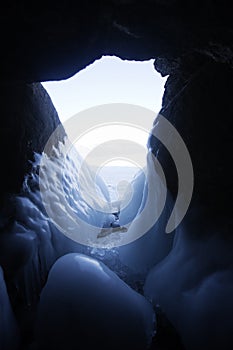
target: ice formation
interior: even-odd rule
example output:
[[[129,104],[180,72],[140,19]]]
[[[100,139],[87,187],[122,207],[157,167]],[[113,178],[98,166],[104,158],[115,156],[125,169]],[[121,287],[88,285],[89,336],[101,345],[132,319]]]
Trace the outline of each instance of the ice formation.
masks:
[[[158,220],[145,230],[144,219],[158,216],[157,201],[161,199],[164,183],[158,175],[152,154],[148,152],[146,180],[143,172],[139,173],[132,182],[133,200],[119,214],[117,226],[112,225],[116,217],[116,213],[98,211],[88,204],[89,199],[95,201],[95,194],[90,192],[87,203],[81,198],[77,180],[73,159],[68,158],[65,168],[58,149],[54,149],[53,155],[48,161],[49,181],[42,182],[41,187],[47,191],[49,208],[48,213],[43,206],[39,184],[38,169],[40,165],[41,155],[36,154],[32,172],[27,176],[21,193],[10,197],[6,206],[6,212],[2,212],[2,232],[0,238],[1,263],[4,272],[15,271],[12,280],[23,302],[29,306],[33,304],[43,288],[39,310],[37,328],[37,339],[41,349],[48,345],[57,349],[63,341],[71,346],[73,342],[77,345],[79,340],[88,341],[88,331],[94,332],[94,338],[101,346],[110,348],[107,338],[111,336],[122,348],[126,348],[125,344],[135,342],[145,349],[155,331],[154,316],[151,304],[155,307],[159,305],[180,335],[187,350],[205,349],[217,349],[232,350],[232,341],[233,308],[232,242],[224,239],[218,234],[191,239],[184,224],[178,228],[174,240],[172,235],[164,234],[169,211],[165,208]],[[7,350],[17,345],[17,336],[11,339],[10,334],[17,335],[17,327],[11,310],[2,271],[0,277],[0,341],[1,349]],[[102,228],[111,229],[127,226],[127,232],[116,232],[101,238],[105,245],[83,245],[72,239],[70,232],[83,235],[82,228],[90,227],[85,224],[89,223],[96,227],[96,239]],[[56,182],[60,167],[63,167],[62,190],[66,197],[69,208],[68,212],[63,208]],[[114,245],[125,233],[139,238],[131,243],[118,247]],[[102,179],[97,179],[97,186],[104,199],[108,200],[108,191]],[[73,213],[83,220],[83,227],[72,226]],[[59,218],[62,229],[48,215],[49,210],[55,212]],[[14,208],[14,222],[11,222],[12,213],[9,208]],[[166,205],[170,203],[169,193],[166,198]],[[51,336],[52,332],[56,332],[55,341]],[[135,292],[142,292],[148,300]],[[90,178],[92,172],[87,168]],[[113,245],[106,246],[113,240]],[[49,315],[48,322],[44,319]],[[140,236],[143,230],[145,234]]]
[[[134,291],[102,263],[92,258],[82,255],[73,253],[64,256],[57,260],[50,271],[47,283],[42,292],[38,309],[36,336],[39,345],[39,349],[49,348],[50,349],[75,349],[78,347],[84,349],[92,349],[92,346],[104,349],[146,349],[150,343],[155,329],[154,321],[155,322],[153,309],[150,303],[142,296]]]
[[[41,188],[47,190],[46,185],[52,186],[47,192],[50,197],[48,202],[66,226],[67,230],[71,230],[67,220],[67,214],[59,200],[59,190],[57,193],[55,183],[57,178],[58,169],[64,165],[63,160],[59,155],[59,149],[54,149],[53,156],[48,160],[49,178],[50,182],[39,184],[38,170],[41,162],[41,155],[36,154],[32,172],[26,176],[21,193],[8,198],[8,208],[4,214],[5,228],[0,238],[1,262],[6,271],[14,271],[13,282],[20,294],[19,296],[28,307],[38,302],[38,297],[44,285],[46,291],[48,274],[56,260],[67,253],[81,253],[99,260],[87,259],[81,266],[87,267],[86,282],[90,278],[96,266],[100,266],[96,272],[96,284],[102,278],[101,269],[108,275],[108,282],[106,289],[106,298],[99,300],[98,304],[102,301],[103,312],[109,302],[108,294],[114,293],[112,312],[119,313],[115,325],[115,330],[108,330],[109,334],[123,344],[123,337],[125,343],[136,342],[141,348],[145,348],[150,343],[155,327],[155,316],[151,305],[144,297],[136,293],[131,287],[137,289],[139,277],[135,272],[130,273],[129,267],[120,261],[118,249],[111,246],[107,248],[86,246],[76,242],[59,230],[59,226],[48,215],[41,200]],[[77,184],[75,169],[72,159],[68,158],[65,168],[62,185],[68,199],[68,203],[75,214],[82,218],[85,225],[88,221],[98,228],[98,233],[101,227],[110,228],[114,222],[120,221],[116,214],[96,211],[82,200]],[[134,181],[136,194],[141,201],[142,195],[144,175],[140,174]],[[140,205],[137,201],[131,213],[127,208],[122,213],[121,219],[129,220],[129,216],[134,217],[139,209]],[[101,179],[97,179],[97,185],[102,193],[102,196],[108,200],[108,193],[105,185]],[[14,211],[14,223],[10,222],[12,207]],[[126,319],[131,324],[126,331],[125,323]],[[111,313],[108,309],[106,320],[110,317]],[[128,331],[134,338],[123,333]],[[67,275],[72,274],[67,266]],[[136,192],[138,183],[140,191]],[[94,286],[92,286],[93,293],[95,294]],[[72,258],[68,265],[72,265]],[[120,301],[123,296],[122,305]]]

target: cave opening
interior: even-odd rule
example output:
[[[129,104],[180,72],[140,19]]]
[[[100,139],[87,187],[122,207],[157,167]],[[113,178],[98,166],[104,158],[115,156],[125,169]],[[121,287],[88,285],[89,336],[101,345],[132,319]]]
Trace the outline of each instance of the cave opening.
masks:
[[[114,56],[104,56],[69,79],[62,81],[43,82],[42,84],[49,94],[52,100],[69,139],[70,133],[75,149],[81,157],[81,161],[77,166],[77,172],[82,171],[84,162],[95,177],[84,174],[84,181],[80,175],[77,182],[85,183],[83,188],[74,184],[74,188],[82,192],[89,192],[92,187],[91,181],[95,181],[95,186],[94,196],[99,197],[103,191],[99,189],[98,179],[101,178],[107,187],[108,214],[112,214],[112,220],[103,223],[103,228],[114,227],[122,227],[121,223],[125,223],[124,215],[119,219],[119,213],[129,205],[130,201],[136,202],[132,192],[139,190],[133,187],[136,177],[146,179],[147,165],[148,138],[155,118],[161,108],[164,86],[166,78],[162,77],[156,71],[153,65],[153,60],[143,61],[126,61]],[[73,137],[74,125],[79,130],[80,124],[84,124],[88,124]],[[137,118],[147,119],[146,126],[137,124]],[[131,210],[135,211],[140,207],[140,203],[131,203]],[[106,205],[106,199],[97,207],[101,212]],[[77,121],[70,128],[69,120],[75,117]],[[96,112],[87,114],[89,110],[93,111],[97,108]],[[139,115],[135,108],[141,108]],[[124,114],[119,121],[119,113]],[[103,119],[101,113],[108,117]],[[86,121],[90,119],[91,125]],[[150,115],[145,117],[143,113]],[[141,200],[140,195],[137,201]],[[105,108],[99,110],[101,106]]]

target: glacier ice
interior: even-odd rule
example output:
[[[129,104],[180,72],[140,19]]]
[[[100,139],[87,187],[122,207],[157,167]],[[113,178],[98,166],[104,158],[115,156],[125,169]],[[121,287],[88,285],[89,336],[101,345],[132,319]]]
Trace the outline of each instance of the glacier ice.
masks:
[[[155,316],[151,304],[141,295],[134,291],[113,272],[98,260],[79,254],[72,253],[64,256],[57,260],[50,271],[48,280],[41,294],[38,310],[36,332],[36,340],[39,345],[39,349],[49,348],[54,349],[88,349],[99,347],[103,349],[146,349],[150,344],[155,328]]]

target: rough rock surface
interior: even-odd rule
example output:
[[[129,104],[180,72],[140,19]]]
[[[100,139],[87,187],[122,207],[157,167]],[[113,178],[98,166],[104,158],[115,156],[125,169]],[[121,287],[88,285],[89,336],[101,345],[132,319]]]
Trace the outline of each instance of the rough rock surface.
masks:
[[[0,93],[1,99],[0,104],[1,122],[0,139],[1,161],[1,174],[0,197],[2,198],[5,193],[16,193],[20,191],[25,174],[31,169],[31,165],[30,161],[34,160],[34,152],[41,153],[49,137],[55,129],[60,123],[58,116],[49,96],[46,91],[40,83],[34,83],[30,84],[22,83],[0,83]]]
[[[80,0],[67,2],[61,1],[46,1],[33,5],[29,2],[4,2],[1,6],[1,15],[0,28],[2,33],[0,75],[3,80],[19,80],[38,81],[67,78],[96,59],[105,54],[114,54],[126,59],[134,59],[143,60],[154,57],[158,60],[156,64],[165,75],[170,74],[174,67],[179,66],[183,57],[190,53],[201,52],[218,61],[233,64],[232,17],[229,9],[230,1],[213,1],[205,0],[201,1],[163,0],[129,0],[125,1],[117,0]]]
[[[229,234],[232,230],[232,221],[231,216],[233,195],[232,186],[233,171],[230,163],[233,141],[231,136],[233,108],[231,101],[233,88],[233,71],[227,65],[207,61],[201,65],[186,78],[182,72],[171,75],[167,81],[161,114],[167,118],[178,130],[186,144],[190,153],[194,170],[194,192],[190,208],[184,220],[189,223],[189,233],[194,231],[196,235],[218,230],[222,234]],[[165,147],[153,139],[151,144],[166,174],[168,186],[174,197],[177,192],[177,176],[175,167]]]

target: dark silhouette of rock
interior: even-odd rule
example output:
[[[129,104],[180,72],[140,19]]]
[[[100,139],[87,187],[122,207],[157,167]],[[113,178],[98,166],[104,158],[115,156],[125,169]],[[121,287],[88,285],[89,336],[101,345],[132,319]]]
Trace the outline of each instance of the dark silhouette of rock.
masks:
[[[163,63],[163,74],[169,74],[179,62],[180,58],[190,53],[200,52],[220,62],[228,63],[232,66],[233,49],[232,40],[233,27],[229,1],[197,1],[191,0],[187,2],[176,0],[171,1],[161,0],[150,1],[152,0],[140,1],[136,0],[124,1],[117,0],[103,1],[78,0],[69,2],[59,1],[40,2],[33,5],[29,2],[4,2],[1,6],[1,19],[0,24],[1,32],[4,33],[1,43],[0,75],[1,79],[8,80],[38,81],[68,78],[78,71],[86,66],[102,55],[114,54],[126,59],[146,60],[153,57]]]
[[[231,135],[232,126],[233,104],[231,103],[233,87],[233,72],[228,66],[218,63],[205,62],[184,79],[181,73],[177,73],[168,78],[165,91],[163,107],[160,112],[176,127],[186,144],[190,153],[194,170],[194,191],[191,206],[184,220],[191,220],[189,233],[194,230],[196,236],[199,231],[201,235],[212,232],[231,234],[233,226],[231,216],[233,196],[232,183],[233,174],[231,164],[233,141]],[[177,176],[175,167],[166,149],[158,141],[153,139],[151,145],[165,171],[169,189],[175,198],[177,191]],[[197,230],[198,226],[203,226],[202,231]]]
[[[52,133],[60,123],[57,113],[48,94],[40,83],[34,83],[30,84],[22,83],[0,83],[0,93],[1,99],[0,106],[1,120],[0,139],[1,161],[1,174],[0,197],[3,197],[4,193],[18,193],[21,188],[25,174],[31,169],[31,163],[34,159],[34,152],[42,153],[48,139]],[[65,136],[61,134],[61,140]]]

